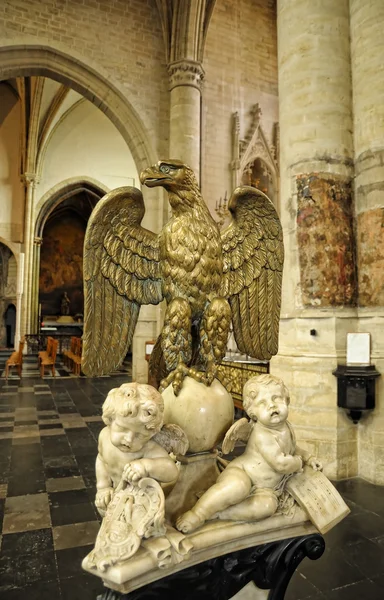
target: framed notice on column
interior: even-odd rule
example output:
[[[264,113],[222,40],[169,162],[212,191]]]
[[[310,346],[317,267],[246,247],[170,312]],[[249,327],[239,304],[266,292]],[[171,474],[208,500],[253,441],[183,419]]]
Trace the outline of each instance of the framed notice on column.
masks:
[[[370,333],[347,333],[347,365],[370,365]]]

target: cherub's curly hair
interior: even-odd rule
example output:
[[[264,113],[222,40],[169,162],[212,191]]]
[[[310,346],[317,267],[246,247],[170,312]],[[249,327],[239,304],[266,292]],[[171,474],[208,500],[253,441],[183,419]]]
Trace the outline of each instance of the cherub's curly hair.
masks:
[[[249,412],[253,403],[264,387],[271,385],[278,386],[288,405],[290,401],[289,392],[283,381],[279,378],[268,374],[261,375],[250,378],[245,384],[243,390],[243,408],[252,419],[252,415]]]
[[[134,383],[126,383],[117,388],[111,389],[102,407],[102,419],[106,425],[110,425],[117,415],[124,417],[136,417],[144,424],[146,429],[156,432],[160,430],[163,423],[164,403],[161,395],[156,389],[149,385]]]

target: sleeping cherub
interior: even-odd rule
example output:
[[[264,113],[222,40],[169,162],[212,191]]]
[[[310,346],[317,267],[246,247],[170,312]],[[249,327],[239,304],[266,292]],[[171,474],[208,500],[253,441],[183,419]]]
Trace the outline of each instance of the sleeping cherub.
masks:
[[[270,375],[261,375],[250,379],[244,386],[243,395],[243,406],[251,421],[244,418],[233,425],[227,433],[222,447],[224,455],[232,452],[237,438],[248,442],[243,454],[230,462],[218,478],[216,483],[203,494],[193,508],[178,518],[176,526],[183,533],[191,532],[211,518],[239,521],[257,521],[271,516],[277,511],[279,495],[288,477],[302,470],[304,463],[316,470],[321,470],[322,466],[313,456],[296,446],[294,431],[287,420],[288,415],[289,393],[282,380]]]
[[[127,383],[110,391],[103,405],[102,417],[106,427],[100,432],[98,454],[96,461],[97,492],[95,502],[100,513],[103,517],[115,492],[122,480],[136,484],[143,478],[150,477],[164,485],[173,483],[177,479],[179,471],[175,461],[169,453],[184,454],[188,447],[188,441],[183,431],[176,425],[163,425],[164,404],[160,393],[150,385],[134,383]]]

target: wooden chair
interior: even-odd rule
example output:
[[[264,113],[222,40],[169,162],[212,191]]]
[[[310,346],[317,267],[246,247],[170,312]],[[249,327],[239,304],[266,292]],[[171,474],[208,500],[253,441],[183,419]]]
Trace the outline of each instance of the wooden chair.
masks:
[[[51,355],[52,345],[54,341],[54,338],[48,336],[47,341],[47,345],[46,350],[39,351],[38,356],[38,364],[40,369],[42,359],[47,359]]]
[[[23,351],[25,342],[25,338],[22,338],[19,343],[19,347],[18,351],[14,351],[8,359],[7,359],[5,367],[5,377],[8,381],[9,372],[12,367],[17,367],[18,373],[20,378],[22,378]]]
[[[80,376],[81,372],[81,364],[82,346],[82,342],[81,338],[78,338],[78,341],[76,350],[75,354],[73,358],[73,371],[75,375]]]
[[[44,377],[45,366],[51,366],[52,372],[52,376],[55,377],[55,366],[58,344],[58,340],[52,339],[51,346],[50,348],[51,352],[49,356],[40,359],[40,374],[41,378],[45,378]]]
[[[71,368],[71,363],[73,362],[73,358],[76,354],[77,343],[78,338],[76,336],[72,336],[71,339],[70,349],[68,350],[64,350],[62,354],[63,354],[63,362],[66,367]]]

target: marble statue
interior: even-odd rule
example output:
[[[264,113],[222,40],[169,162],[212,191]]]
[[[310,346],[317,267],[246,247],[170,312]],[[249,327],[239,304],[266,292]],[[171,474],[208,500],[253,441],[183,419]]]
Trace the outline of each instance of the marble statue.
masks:
[[[165,439],[159,434],[163,425],[164,404],[160,393],[151,386],[143,384],[128,383],[110,391],[103,405],[102,417],[106,426],[100,433],[96,465],[97,491],[95,503],[101,515],[104,516],[109,503],[113,497],[114,491],[120,484],[122,479],[129,483],[135,483],[146,477],[150,477],[163,484],[170,483],[176,480],[178,476],[178,469],[175,461],[161,443]],[[181,430],[177,427],[179,436],[174,438],[178,453],[185,454],[188,447],[188,443]]]
[[[201,413],[202,419],[191,428],[194,450],[185,456],[189,443],[181,427],[170,423],[163,425],[165,398],[154,388],[145,384],[129,383],[110,391],[103,407],[103,419],[106,426],[99,435],[99,452],[96,463],[97,484],[96,505],[103,519],[94,548],[83,560],[84,569],[101,577],[106,586],[122,593],[126,593],[179,570],[199,563],[232,552],[234,548],[246,548],[286,538],[326,532],[348,514],[349,510],[335,488],[322,473],[322,465],[316,458],[297,446],[293,429],[288,421],[289,393],[283,381],[271,375],[261,375],[246,381],[243,394],[243,406],[250,420],[244,418],[229,427],[222,443],[222,455],[230,454],[238,439],[246,443],[243,453],[230,461],[224,460],[217,450],[200,451],[205,431],[210,433],[213,421],[204,407],[208,400],[199,388],[210,389],[192,378],[186,379],[186,398],[181,394],[173,397],[173,413],[177,418],[183,404],[187,415],[185,422],[193,420],[192,395],[196,403],[195,412]],[[195,430],[201,428],[201,436],[195,436]]]
[[[288,420],[289,393],[282,380],[270,375],[261,375],[250,379],[244,386],[243,406],[251,421],[244,418],[234,424],[227,433],[223,445],[223,453],[228,453],[233,450],[236,440],[248,441],[243,454],[231,461],[220,475],[216,483],[205,492],[192,509],[178,518],[176,527],[184,533],[193,531],[207,520],[213,518],[241,521],[252,521],[264,519],[271,516],[278,510],[280,496],[288,477],[295,473],[301,472],[304,464],[310,465],[314,470],[322,470],[322,465],[317,459],[304,450],[297,447],[293,429]]]
[[[64,292],[63,296],[61,300],[61,315],[64,316],[69,316],[70,314],[70,300],[68,296],[67,292]]]
[[[102,417],[106,427],[99,433],[98,453],[96,464],[97,493],[95,503],[99,512],[104,519],[94,549],[88,558],[88,567],[105,571],[109,566],[114,565],[133,556],[140,546],[143,538],[154,537],[167,534],[164,505],[165,501],[164,490],[173,486],[178,477],[179,470],[175,455],[170,453],[184,454],[188,448],[188,440],[181,429],[174,425],[163,425],[164,404],[161,395],[155,388],[145,384],[128,383],[110,391],[103,405]],[[170,532],[168,538],[180,545],[180,535],[175,532]]]

